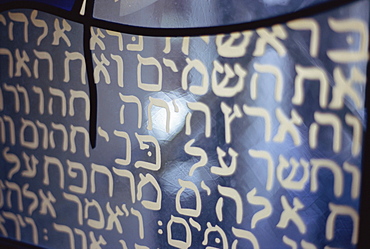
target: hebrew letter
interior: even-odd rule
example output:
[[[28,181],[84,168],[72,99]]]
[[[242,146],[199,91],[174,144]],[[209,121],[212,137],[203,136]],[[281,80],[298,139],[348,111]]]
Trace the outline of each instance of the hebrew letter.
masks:
[[[5,218],[13,221],[14,222],[15,232],[15,239],[19,241],[21,241],[21,232],[20,223],[17,217],[14,213],[10,212],[7,212],[3,211],[2,214]]]
[[[68,201],[75,202],[73,203],[77,204],[77,212],[73,212],[76,214],[77,214],[77,220],[80,226],[81,225],[82,227],[83,223],[83,211],[81,202],[79,198],[75,195],[64,193],[63,192],[63,197]]]
[[[195,140],[196,139],[193,139],[191,140],[185,144],[184,149],[185,152],[189,155],[194,157],[195,156],[199,156],[200,158],[199,162],[198,162],[193,165],[192,166],[189,171],[189,176],[192,176],[197,168],[202,167],[206,165],[208,161],[208,157],[206,153],[202,148],[194,146],[192,146]]]
[[[342,124],[340,119],[337,115],[330,113],[326,113],[316,112],[315,111],[314,116],[316,122],[312,123],[309,130],[309,142],[310,146],[313,150],[317,148],[318,139],[319,125],[328,125],[332,127],[333,129],[333,151],[337,153],[339,153],[341,149],[342,145]]]
[[[37,120],[36,121],[36,125],[40,128],[42,129],[43,133],[42,145],[45,150],[48,148],[48,131],[47,126],[43,123],[42,123]]]
[[[8,56],[8,72],[9,78],[13,78],[13,71],[14,63],[12,54],[9,49],[5,48],[0,48],[0,55],[4,55]]]
[[[361,39],[359,43],[356,47],[360,48],[356,51],[350,50],[339,50],[341,49],[327,51],[328,57],[333,61],[339,63],[347,63],[359,61],[363,61],[368,59],[368,42],[369,36],[367,23],[361,20],[357,19],[349,19],[337,20],[333,18],[328,18],[328,22],[331,29],[339,33],[357,33]],[[349,35],[349,43],[353,42],[353,38]]]
[[[5,83],[3,85],[4,90],[10,92],[12,92],[14,96],[14,104],[15,112],[17,112],[17,114],[20,110],[20,102],[18,93],[16,87],[12,85],[9,85]]]
[[[87,224],[91,227],[97,229],[103,229],[105,225],[105,220],[103,212],[101,208],[101,207],[97,201],[93,199],[91,202],[87,199],[85,197],[85,205],[84,214],[84,218],[87,219]],[[96,220],[89,218],[89,212],[88,212],[90,207],[94,207],[96,208],[96,212],[93,212],[98,214],[99,218]]]
[[[234,58],[243,57],[246,53],[247,48],[249,44],[251,36],[252,36],[253,32],[249,31],[244,31],[242,32],[233,32],[231,33],[229,38],[225,41],[224,39],[225,35],[223,34],[218,34],[216,37],[216,41],[217,51],[220,56],[230,58]],[[243,39],[239,42],[234,42],[239,39]],[[234,44],[237,43],[239,44]]]
[[[208,243],[208,239],[209,233],[213,232],[217,232],[221,237],[222,241],[222,248],[224,249],[228,249],[228,242],[227,237],[225,233],[222,229],[222,228],[217,225],[213,226],[212,226],[210,222],[207,222],[207,228],[205,231],[204,235],[204,239],[202,242],[203,245],[207,245]],[[219,244],[220,242],[220,238],[217,237],[216,239]],[[205,248],[212,249],[213,249],[213,247],[207,247]]]
[[[48,32],[48,27],[47,23],[43,20],[39,19],[36,19],[38,12],[37,10],[33,10],[31,14],[31,21],[33,24],[34,25],[39,28],[43,28],[43,33],[38,37],[37,42],[37,46],[40,46],[42,40],[47,36]]]
[[[243,69],[239,63],[234,64],[234,71],[229,64],[225,64],[224,66],[216,60],[213,63],[214,67],[212,73],[212,89],[215,95],[222,97],[234,97],[238,93],[242,91],[244,87],[244,80],[247,74],[247,72]],[[233,86],[227,86],[230,80],[236,76],[238,77],[237,83]],[[217,77],[217,73],[226,74],[221,81],[222,82],[218,82]]]
[[[31,149],[37,149],[39,145],[39,138],[38,131],[36,126],[32,121],[21,118],[22,124],[20,131],[20,142],[23,147]],[[32,131],[32,137],[31,141],[26,141],[25,138],[25,130],[28,128],[26,127],[30,127]]]
[[[28,43],[28,25],[29,23],[27,17],[22,13],[14,13],[8,12],[9,18],[13,21],[18,22],[22,22],[24,25],[24,42],[27,43]],[[9,36],[11,39],[9,40],[13,40],[14,36],[13,35],[13,25],[15,24],[10,25],[9,23]]]
[[[71,95],[69,103],[69,114],[70,116],[74,116],[75,113],[74,108],[74,100],[78,98],[83,99],[85,103],[85,117],[86,121],[89,121],[90,115],[90,102],[89,97],[85,91],[77,91],[70,89],[70,93]]]
[[[69,160],[67,160],[68,170],[68,175],[73,178],[77,178],[77,174],[75,170],[77,170],[81,171],[81,186],[71,185],[69,186],[69,190],[72,192],[80,194],[85,194],[87,189],[87,174],[84,165],[78,162],[73,162]]]
[[[111,172],[107,167],[102,165],[98,165],[92,162],[91,167],[92,168],[90,182],[91,180],[91,193],[95,193],[96,185],[95,179],[95,175],[97,172],[103,174],[105,174],[108,178],[108,192],[110,197],[114,196],[113,195],[113,177]]]
[[[37,208],[39,204],[39,202],[37,196],[34,192],[28,190],[29,184],[27,183],[25,184],[24,184],[22,188],[22,192],[25,197],[29,199],[32,199],[32,203],[29,205],[28,210],[28,215],[30,215],[30,217]]]
[[[353,225],[353,229],[351,243],[354,245],[356,245],[358,241],[359,225],[359,216],[355,209],[349,206],[340,205],[332,204],[334,203],[329,203],[329,208],[331,212],[327,220],[326,227],[326,239],[330,241],[333,240],[334,236],[335,228],[335,222],[338,216],[348,216],[352,219]]]
[[[204,113],[205,117],[205,135],[207,138],[211,136],[211,113],[208,105],[205,104],[201,102],[188,102],[187,104],[188,108],[192,110],[193,111],[200,111]],[[191,135],[191,119],[193,114],[189,112],[186,117],[186,127],[185,134],[187,135]]]
[[[199,60],[198,59],[192,60],[188,58],[186,58],[187,65],[186,66],[183,70],[182,75],[182,86],[183,90],[187,90],[189,82],[188,81],[188,76],[190,72],[193,68],[197,70],[202,76],[201,86],[193,86],[195,85],[190,86],[189,91],[194,94],[199,95],[203,95],[207,93],[209,85],[209,77],[207,69],[203,63]]]
[[[55,198],[50,191],[47,191],[47,197],[42,190],[43,189],[39,189],[39,195],[41,199],[40,211],[40,214],[46,215],[49,212],[51,216],[51,217],[56,218],[57,216],[54,208],[52,204],[56,202],[56,200]]]
[[[140,129],[142,124],[142,105],[140,101],[137,96],[131,95],[122,95],[120,92],[119,94],[120,98],[123,102],[132,103],[136,104],[137,106],[138,125],[139,130]],[[121,109],[120,110],[120,123],[123,124],[124,124],[124,113],[125,105],[122,105]]]
[[[67,151],[68,147],[68,134],[66,129],[63,124],[56,124],[53,122],[52,121],[51,125],[54,130],[58,130],[62,132],[63,138],[63,145],[62,147],[63,151]],[[54,133],[54,131],[51,131],[50,134],[50,144],[51,148],[55,148]]]
[[[130,183],[130,187],[131,197],[132,203],[135,203],[135,184],[135,180],[133,174],[128,170],[118,169],[114,167],[113,166],[113,170],[115,174],[119,176],[126,177],[129,179]]]
[[[10,149],[9,147],[5,147],[3,150],[3,154],[2,152],[3,157],[7,163],[12,164],[14,164],[14,167],[8,171],[7,179],[8,177],[8,179],[12,179],[12,178],[20,169],[20,165],[21,167],[20,161],[16,154],[8,153]]]
[[[226,197],[228,197],[234,200],[236,205],[236,220],[238,224],[241,224],[243,217],[243,205],[241,197],[239,193],[234,189],[229,187],[225,187],[218,185],[218,190],[220,194]],[[222,210],[216,210],[217,213],[221,213],[221,218],[222,216]],[[222,220],[223,219],[219,220],[222,221]]]
[[[79,60],[81,61],[81,67],[80,71],[81,71],[80,75],[82,84],[86,85],[86,77],[85,79],[86,71],[86,65],[84,57],[81,53],[77,52],[71,52],[65,51],[66,59],[65,57],[64,64],[64,72],[65,76],[63,80],[65,82],[69,82],[70,80],[70,61]]]
[[[102,249],[100,245],[106,245],[107,243],[103,237],[103,236],[100,235],[98,240],[96,240],[95,236],[93,231],[90,231],[89,234],[89,238],[90,236],[91,243],[89,248],[92,249]]]
[[[317,57],[319,51],[320,39],[320,26],[318,22],[314,19],[310,18],[301,18],[303,19],[299,19],[288,22],[287,25],[290,28],[296,30],[302,30],[306,31],[307,30],[311,32],[310,37],[310,55],[315,58]]]
[[[32,89],[35,93],[39,95],[39,113],[42,115],[44,112],[44,95],[42,89],[39,87],[33,86]]]
[[[89,140],[89,134],[85,127],[79,126],[75,126],[71,125],[70,141],[71,145],[70,150],[72,153],[76,153],[76,143],[75,138],[77,134],[77,132],[79,132],[84,135],[84,149],[85,155],[86,157],[90,157],[89,146],[90,145]]]
[[[298,247],[297,243],[293,240],[289,238],[285,235],[284,234],[283,239],[284,244],[285,244],[291,247],[291,249],[298,249]]]
[[[62,29],[60,26],[59,20],[56,18],[54,22],[54,27],[55,31],[53,33],[53,40],[52,45],[59,45],[60,39],[61,38],[64,40],[68,47],[72,46],[71,45],[71,43],[65,32],[65,31],[69,32],[72,28],[64,18],[62,21]]]
[[[49,185],[49,165],[55,165],[59,171],[59,185],[61,189],[64,189],[64,173],[63,166],[59,159],[58,158],[46,156],[44,154],[44,177],[43,182],[45,185]],[[53,179],[55,179],[54,176]]]
[[[358,94],[353,87],[353,83],[358,82],[356,83],[366,84],[366,76],[356,67],[351,67],[350,78],[347,80],[343,72],[340,67],[335,67],[333,74],[335,83],[333,90],[333,97],[331,102],[329,105],[330,108],[338,110],[343,108],[344,104],[344,98],[346,95],[351,98],[353,102],[358,109],[363,107],[363,102]]]
[[[138,53],[137,57],[139,62],[137,68],[137,75],[138,87],[146,91],[161,91],[162,87],[162,68],[158,60],[153,57],[149,57],[147,58],[141,57]],[[142,82],[142,73],[141,73],[143,64],[145,66],[155,66],[157,69],[158,78],[156,83],[148,83]]]
[[[122,34],[118,32],[109,30],[106,30],[106,31],[108,35],[117,37],[118,41],[118,45],[119,51],[123,51],[123,41]]]
[[[351,197],[352,199],[356,199],[359,197],[360,191],[361,176],[361,172],[359,168],[355,165],[350,164],[347,162],[346,161],[343,165],[344,170],[352,175]]]
[[[118,206],[116,206],[115,210],[117,211],[115,212],[114,213],[111,207],[109,201],[106,205],[106,209],[109,215],[107,222],[106,230],[112,230],[113,228],[113,226],[114,224],[116,228],[119,233],[121,234],[123,233],[122,226],[118,218],[118,216],[123,216],[124,213],[120,210]]]
[[[168,133],[170,132],[170,128],[171,114],[169,107],[166,101],[159,99],[153,98],[149,96],[149,100],[150,102],[148,106],[148,124],[147,128],[148,130],[152,130],[153,121],[151,120],[153,119],[152,114],[152,107],[155,105],[159,107],[165,108],[166,112],[166,132]]]
[[[53,228],[58,232],[67,233],[69,238],[69,248],[71,249],[75,249],[75,241],[73,232],[71,228],[65,225],[60,225],[53,222]]]
[[[23,94],[24,100],[25,114],[29,114],[30,112],[30,104],[29,100],[28,93],[25,87],[21,87],[21,86],[17,84],[16,86],[18,91],[19,92]]]
[[[269,112],[265,109],[261,107],[251,107],[244,104],[243,106],[243,110],[246,115],[261,117],[264,119],[265,125],[265,141],[267,142],[271,140],[271,120]]]
[[[176,205],[176,208],[177,212],[183,215],[194,217],[199,217],[202,207],[202,202],[201,197],[199,191],[197,187],[193,182],[189,181],[184,181],[180,179],[178,179],[178,183],[179,183],[181,187],[178,192],[177,192],[175,201]],[[185,189],[189,189],[193,191],[194,194],[189,194],[189,192],[186,193],[185,196],[191,196],[195,195],[195,209],[191,208],[183,208],[181,205],[181,195],[184,191]]]
[[[139,201],[143,198],[142,190],[145,185],[149,183],[153,186],[157,193],[156,196],[156,200],[155,202],[146,200],[142,200],[141,202],[144,207],[151,210],[156,210],[156,211],[161,209],[162,195],[162,191],[157,181],[151,174],[147,174],[144,176],[143,174],[139,174],[140,180],[137,187],[137,198]]]
[[[311,159],[312,168],[311,173],[311,191],[315,193],[318,189],[318,171],[321,169],[329,169],[333,173],[334,179],[334,193],[337,198],[341,197],[343,193],[344,181],[344,177],[341,169],[339,165],[337,165],[334,161],[327,159]]]
[[[124,64],[121,56],[117,55],[115,55],[111,54],[111,58],[115,61],[116,61],[117,67],[117,76],[118,86],[123,87],[124,87],[124,80],[123,82],[124,76]],[[121,35],[120,33],[119,35]]]
[[[283,76],[281,70],[277,67],[273,65],[265,64],[254,63],[253,65],[254,69],[259,72],[257,72],[253,73],[251,80],[250,91],[251,98],[254,100],[257,98],[257,85],[259,73],[266,73],[273,74],[276,80],[275,81],[275,91],[274,95],[276,101],[281,102],[283,93]]]
[[[25,218],[25,222],[31,226],[32,230],[32,236],[33,242],[36,246],[38,243],[38,230],[36,224],[32,218],[26,217]]]
[[[49,80],[52,81],[53,79],[53,63],[51,55],[47,52],[33,50],[33,51],[38,59],[35,58],[33,70],[34,71],[34,75],[35,79],[38,79],[39,77],[39,59],[46,60],[48,61],[49,67]]]
[[[305,80],[314,81],[319,81],[320,85],[319,102],[321,108],[326,108],[328,103],[329,87],[329,81],[327,75],[324,70],[318,67],[304,67],[300,65],[296,65],[295,67],[297,74],[295,81],[295,91],[294,95],[292,99],[292,103],[296,105],[302,105],[304,101],[304,91],[303,84]]]
[[[8,123],[9,125],[9,131],[7,132],[10,136],[10,143],[11,145],[15,145],[15,128],[13,120],[10,116],[3,115],[3,117],[4,121]],[[5,134],[3,137],[5,138]],[[5,141],[4,142],[5,144]]]
[[[110,64],[110,63],[104,55],[102,52],[101,56],[101,60],[99,61],[94,52],[92,56],[93,58],[93,60],[96,65],[94,69],[94,80],[96,84],[100,82],[100,73],[102,73],[105,79],[105,82],[108,84],[112,83],[111,82],[110,78],[109,73],[105,66],[109,66]]]
[[[61,113],[64,118],[66,115],[67,108],[66,103],[66,98],[64,93],[62,90],[55,88],[49,87],[49,91],[52,96],[60,97],[61,101]],[[52,105],[53,107],[53,99],[54,98],[50,97],[49,104],[49,114],[53,114]]]
[[[4,237],[8,237],[8,234],[4,226],[2,225],[5,223],[5,219],[0,215],[0,231],[3,235]]]
[[[300,133],[296,126],[302,125],[303,124],[303,120],[302,118],[294,108],[291,112],[291,118],[289,119],[283,112],[280,108],[276,108],[276,116],[279,122],[280,123],[279,128],[277,133],[273,139],[274,142],[282,142],[284,141],[287,134],[288,133],[290,134],[293,140],[295,146],[299,146],[301,143]]]
[[[235,118],[240,118],[242,117],[242,113],[239,106],[235,104],[233,107],[234,108],[229,107],[225,102],[221,102],[221,109],[224,115],[225,131],[225,140],[227,144],[231,143],[232,139],[231,129],[231,125],[232,121],[234,121]]]
[[[274,162],[271,155],[268,151],[257,150],[253,150],[251,149],[248,151],[251,157],[256,158],[265,159],[267,162],[267,173],[266,190],[270,191],[271,190],[272,190],[274,179]]]
[[[167,240],[168,244],[172,246],[177,248],[186,249],[190,247],[192,243],[192,235],[190,227],[186,221],[185,219],[171,215],[171,217],[168,223],[167,224]],[[174,239],[172,236],[172,224],[175,224],[173,223],[180,224],[184,227],[185,231],[185,241],[178,239]]]
[[[105,50],[105,47],[106,49],[104,42],[99,38],[105,38],[105,36],[98,27],[97,29],[96,27],[96,34],[93,27],[90,28],[91,33],[90,44],[90,49],[94,51],[97,44],[99,46],[101,50]]]
[[[132,210],[130,210],[133,215],[137,217],[139,225],[139,235],[140,239],[144,239],[144,229],[143,218],[140,212],[139,211],[132,208],[130,209]]]
[[[306,184],[309,179],[310,172],[309,169],[309,163],[301,158],[300,163],[293,158],[290,159],[290,164],[281,154],[279,157],[279,164],[277,167],[276,172],[277,178],[282,186],[287,189],[300,190],[304,190]],[[303,168],[303,174],[300,180],[294,180],[299,173],[298,174],[298,169],[300,165],[301,164]],[[288,176],[285,178],[283,176],[286,170],[291,167],[291,171],[290,171]]]
[[[81,249],[87,249],[87,242],[86,235],[84,231],[80,229],[74,228],[74,232],[78,235],[81,236]]]
[[[22,193],[21,189],[18,184],[12,182],[6,181],[5,180],[5,184],[8,189],[7,194],[7,204],[9,208],[12,208],[11,197],[12,190],[13,191],[15,191],[17,195],[18,210],[21,212],[23,212],[23,208]]]
[[[272,26],[272,32],[268,31],[268,29],[266,28],[260,28],[256,30],[256,31],[259,36],[259,38],[256,43],[256,47],[254,53],[253,51],[253,56],[260,56],[264,55],[266,47],[267,43],[268,44],[276,50],[280,56],[285,56],[286,54],[286,49],[282,43],[277,38],[281,40],[283,40],[287,39],[288,35],[288,34],[281,24],[277,24]]]
[[[127,44],[127,50],[132,51],[138,51],[138,52],[143,50],[144,47],[143,42],[143,36],[139,35],[138,38],[138,43],[136,44]],[[132,41],[136,41],[136,37],[133,36],[132,39]]]
[[[126,147],[125,155],[126,155],[125,159],[121,158],[117,158],[115,159],[115,163],[125,166],[129,165],[131,161],[131,141],[129,136],[128,133],[124,132],[125,131],[120,131],[114,130],[114,134],[115,136],[124,138],[126,142],[125,149]]]
[[[264,206],[264,208],[258,212],[253,215],[251,222],[251,227],[252,229],[256,228],[256,225],[260,220],[265,219],[271,216],[273,210],[271,204],[267,198],[260,196],[256,196],[256,192],[257,192],[256,188],[254,188],[249,192],[248,192],[247,196],[246,196],[249,203],[253,205]]]
[[[155,171],[159,170],[161,166],[161,153],[160,146],[158,142],[155,137],[148,135],[138,135],[136,132],[135,135],[139,143],[140,149],[143,150],[148,149],[151,147],[148,145],[144,143],[151,143],[154,145],[155,149],[155,163],[152,163],[143,161],[139,161],[135,162],[135,167],[137,168],[141,167],[147,169]],[[148,156],[152,155],[151,151],[148,151]]]
[[[4,144],[6,140],[5,125],[4,121],[0,116],[0,130],[1,142]]]
[[[293,207],[291,207],[286,197],[285,196],[281,196],[281,200],[282,206],[284,210],[281,214],[279,223],[275,227],[282,228],[286,228],[291,220],[296,226],[301,234],[305,234],[307,230],[306,226],[302,219],[297,212],[302,209],[304,208],[304,206],[298,198],[296,196],[293,200]]]
[[[351,114],[346,114],[345,118],[346,124],[353,127],[352,144],[352,149],[351,149],[353,157],[354,156],[358,156],[360,153],[361,149],[363,132],[363,128],[360,120],[354,116],[350,115]]]
[[[210,169],[212,173],[217,175],[224,176],[229,176],[233,174],[236,170],[237,162],[237,158],[239,154],[231,148],[228,149],[228,154],[229,154],[231,158],[231,162],[229,166],[226,163],[224,159],[225,155],[226,157],[226,152],[221,149],[221,148],[217,146],[217,152],[219,164],[222,167],[218,167],[214,166]]]
[[[19,49],[17,49],[15,50],[16,64],[16,70],[14,76],[19,77],[21,76],[21,69],[23,69],[26,73],[28,77],[31,77],[31,72],[29,68],[26,64],[26,62],[29,62],[30,60],[26,52],[26,51],[23,50],[22,53],[22,57],[21,57]]]
[[[253,247],[253,249],[260,249],[259,244],[257,239],[250,231],[239,229],[232,227],[232,231],[234,235],[238,238],[242,238],[250,241]],[[236,239],[232,245],[232,249],[236,249],[238,241]]]

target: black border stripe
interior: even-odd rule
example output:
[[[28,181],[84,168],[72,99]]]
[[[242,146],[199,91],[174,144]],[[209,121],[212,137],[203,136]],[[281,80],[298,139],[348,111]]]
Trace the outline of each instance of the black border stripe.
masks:
[[[352,3],[363,0],[339,0],[326,2],[305,8],[295,12],[260,20],[244,23],[221,26],[188,28],[152,28],[135,26],[117,23],[93,18],[91,9],[90,14],[87,5],[86,7],[86,12],[84,16],[79,15],[80,8],[83,1],[77,0],[75,6],[73,7],[73,11],[68,11],[39,2],[22,1],[0,4],[0,11],[19,9],[34,9],[58,16],[75,22],[90,26],[116,31],[123,33],[147,36],[161,37],[166,36],[170,36],[174,37],[179,36],[189,36],[212,35],[223,33],[229,33],[237,31],[260,28],[261,27],[271,26],[278,23],[284,23],[296,19],[314,15],[324,12]],[[86,0],[88,6],[90,1]]]

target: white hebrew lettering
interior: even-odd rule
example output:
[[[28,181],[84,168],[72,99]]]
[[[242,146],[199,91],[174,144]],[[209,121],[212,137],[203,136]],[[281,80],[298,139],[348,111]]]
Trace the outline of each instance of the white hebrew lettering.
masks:
[[[96,84],[100,82],[100,73],[102,73],[107,84],[110,84],[111,82],[110,78],[109,73],[105,66],[109,66],[110,64],[110,63],[104,55],[103,52],[100,57],[101,61],[97,58],[95,53],[93,53],[92,56],[94,63],[96,64],[94,68],[94,81]]]
[[[91,227],[97,229],[103,229],[105,225],[105,220],[103,212],[101,207],[98,202],[94,199],[91,200],[93,201],[89,201],[86,197],[85,199],[84,218],[87,219],[87,224]],[[98,219],[93,219],[89,217],[89,211],[90,207],[95,207],[96,211],[97,212],[93,212],[98,214]]]
[[[208,161],[208,157],[206,153],[202,148],[194,146],[192,146],[195,140],[196,139],[193,139],[191,140],[185,144],[184,149],[185,153],[186,153],[194,157],[196,156],[198,157],[199,155],[200,159],[199,162],[198,162],[193,165],[192,166],[189,171],[189,176],[192,176],[197,168],[202,167],[206,165]]]
[[[37,80],[39,77],[39,69],[38,64],[39,66],[38,58],[39,59],[42,60],[47,60],[49,67],[48,66],[49,72],[48,76],[50,81],[54,80],[53,79],[53,61],[51,56],[50,53],[49,53],[45,51],[38,51],[34,49],[33,51],[35,55],[38,59],[36,59],[35,58],[34,65],[33,72],[34,70],[34,76]],[[45,68],[44,66],[43,68]]]
[[[265,142],[267,142],[271,140],[271,118],[269,113],[268,110],[265,109],[261,107],[251,107],[244,104],[243,106],[243,110],[246,115],[261,117],[264,119],[265,127]]]
[[[137,77],[138,87],[146,91],[152,91],[156,92],[157,91],[161,91],[162,87],[162,80],[163,76],[162,67],[158,60],[153,57],[149,57],[147,58],[141,57],[138,53],[137,58],[139,62],[137,68]],[[157,70],[157,76],[158,74],[157,82],[155,83],[146,83],[142,81],[142,66],[155,66]]]
[[[34,192],[28,190],[29,184],[27,183],[23,185],[22,189],[22,193],[26,198],[31,199],[32,199],[32,201],[28,208],[27,212],[30,217],[37,208],[39,204],[39,202],[37,196]],[[26,221],[27,223],[27,220]]]
[[[234,71],[229,64],[224,64],[224,66],[216,60],[213,63],[214,67],[212,73],[211,80],[212,78],[212,89],[215,95],[222,97],[232,97],[243,90],[244,86],[244,80],[247,74],[247,71],[243,69],[239,63],[234,64]],[[238,76],[238,82],[233,86],[227,86],[230,80],[236,76]],[[217,77],[217,73],[225,74],[224,78],[218,83]]]
[[[225,35],[223,34],[217,34],[215,42],[216,42],[217,50],[218,54],[223,57],[232,58],[236,58],[244,56],[246,53],[246,51],[250,41],[250,39],[253,33],[252,31],[244,31],[242,32],[234,32],[230,33],[230,37],[225,41],[224,40]],[[243,39],[237,44],[235,44],[237,39]]]
[[[81,61],[80,75],[82,84],[86,84],[86,64],[84,56],[81,53],[77,52],[71,52],[65,51],[65,55],[66,57],[64,61],[64,74],[65,76],[63,80],[65,82],[69,82],[70,80],[70,61],[79,60]]]
[[[168,223],[167,224],[167,240],[168,244],[172,246],[177,248],[186,249],[190,247],[192,243],[192,235],[191,230],[188,224],[185,219],[171,215],[171,217]],[[185,228],[185,241],[178,239],[174,239],[172,236],[172,224],[175,224],[173,223],[180,224]]]
[[[331,212],[327,220],[326,227],[326,239],[330,241],[334,239],[335,226],[335,222],[338,216],[348,216],[352,219],[353,225],[352,235],[351,242],[354,245],[356,245],[358,241],[359,225],[359,216],[355,209],[349,206],[339,205],[337,205],[333,203],[329,203],[329,208]]]
[[[188,58],[186,58],[187,65],[186,65],[184,69],[183,69],[181,82],[183,90],[187,90],[189,84],[188,80],[188,76],[190,72],[193,68],[197,70],[202,76],[201,86],[193,86],[195,85],[190,86],[189,91],[194,94],[199,95],[203,95],[207,93],[208,92],[209,84],[209,77],[207,69],[203,63],[199,60],[197,59],[191,60]]]
[[[153,176],[154,175],[148,174],[144,175],[140,173],[139,175],[140,179],[140,181],[137,186],[137,197],[138,201],[141,201],[141,204],[146,208],[150,210],[155,210],[157,211],[161,209],[162,197],[162,191],[157,181]],[[145,185],[149,184],[149,183],[153,186],[156,191],[156,201],[154,201],[142,200],[143,195],[142,190]]]
[[[57,216],[56,212],[52,204],[56,202],[56,200],[55,198],[50,191],[47,191],[47,197],[44,193],[42,189],[38,189],[40,190],[38,192],[41,199],[41,201],[39,213],[43,215],[50,214],[52,218],[56,218]]]
[[[62,38],[69,48],[71,45],[71,43],[65,32],[66,31],[68,32],[72,30],[72,28],[68,22],[64,19],[62,21],[62,28],[60,27],[60,23],[58,19],[56,18],[54,22],[54,27],[55,31],[53,33],[53,40],[52,45],[60,45],[60,39]]]
[[[274,181],[274,162],[270,153],[267,151],[257,150],[253,150],[251,149],[248,151],[251,157],[256,158],[265,159],[267,162],[267,173],[266,190],[270,191],[272,189]]]
[[[69,190],[72,192],[80,194],[85,194],[87,189],[87,173],[85,168],[84,165],[78,162],[73,162],[69,160],[67,160],[68,170],[68,175],[73,178],[75,178],[77,177],[77,173],[73,170],[77,170],[81,171],[81,186],[71,185],[69,185]]]
[[[59,97],[61,100],[61,104],[56,106],[61,106],[61,113],[64,118],[66,116],[67,108],[66,98],[64,93],[62,90],[55,88],[49,87],[49,91],[52,96]],[[50,97],[49,101],[49,105],[48,108],[49,114],[53,114],[53,108],[52,110],[53,102],[53,97]]]
[[[44,177],[43,182],[45,185],[49,185],[50,184],[49,177],[49,165],[55,165],[57,168],[59,172],[59,185],[61,189],[64,189],[64,173],[63,166],[59,159],[55,157],[51,157],[44,155],[44,164],[43,171]]]
[[[98,27],[97,29],[96,27],[96,34],[93,27],[91,27],[90,30],[91,35],[90,42],[90,49],[94,51],[97,44],[99,46],[101,50],[105,50],[105,47],[106,49],[104,42],[99,38],[105,38],[105,36]]]
[[[38,14],[38,12],[37,10],[33,10],[31,14],[31,21],[33,24],[34,25],[39,28],[43,28],[43,33],[38,37],[37,42],[37,46],[40,46],[42,40],[47,36],[48,32],[48,26],[46,22],[44,20],[40,19],[36,19]]]
[[[214,174],[222,176],[228,176],[232,175],[236,171],[237,163],[237,158],[239,154],[233,149],[231,148],[228,149],[228,154],[229,154],[231,158],[231,162],[228,166],[225,162],[224,157],[226,156],[226,152],[224,151],[219,147],[216,148],[217,151],[218,159],[220,167],[213,166],[210,170]]]
[[[368,59],[368,46],[369,36],[367,24],[363,21],[358,19],[348,19],[338,20],[329,17],[328,22],[331,29],[338,33],[353,32],[359,34],[360,40],[358,47],[360,48],[356,51],[350,50],[339,50],[341,49],[327,51],[328,57],[333,61],[339,63],[347,63],[366,60]]]
[[[265,52],[267,44],[268,44],[276,50],[280,56],[285,56],[287,51],[283,44],[277,38],[281,40],[283,40],[287,39],[288,35],[288,34],[281,24],[276,24],[271,27],[272,32],[268,31],[268,29],[266,28],[258,28],[256,31],[259,36],[259,38],[256,43],[256,47],[254,53],[253,51],[253,56],[261,56],[265,54]]]
[[[77,132],[82,133],[80,134],[84,135],[84,152],[86,157],[90,157],[89,146],[90,146],[89,139],[89,134],[85,127],[71,125],[70,141],[71,145],[70,150],[72,153],[76,153],[76,143],[75,138],[77,134]]]
[[[27,17],[22,13],[14,13],[8,12],[9,17],[12,21],[19,22],[23,23],[24,27],[23,36],[24,34],[24,42],[28,43],[28,25],[29,23]],[[13,25],[9,25],[9,36],[11,39],[9,40],[14,40],[11,38],[14,38],[13,33]]]
[[[95,193],[96,187],[96,182],[95,178],[96,173],[100,173],[106,175],[108,179],[108,192],[110,197],[114,196],[113,195],[113,190],[114,188],[113,183],[114,185],[113,178],[111,171],[104,165],[100,165],[93,163],[91,165],[91,179],[90,177],[91,185],[91,193]]]
[[[154,171],[158,171],[161,167],[161,151],[159,143],[155,137],[148,135],[140,135],[136,133],[135,134],[135,135],[139,143],[140,149],[143,150],[149,149],[150,147],[147,143],[151,143],[154,145],[155,149],[155,163],[152,163],[143,161],[139,161],[135,162],[135,166],[136,168],[140,168],[140,167]],[[147,153],[150,154],[152,153]]]
[[[178,192],[177,192],[175,201],[176,205],[176,211],[181,214],[193,217],[199,217],[202,207],[202,202],[201,197],[199,191],[197,187],[193,182],[189,181],[184,181],[178,178],[178,182],[181,187]],[[188,189],[192,190],[195,196],[195,209],[193,208],[183,208],[181,205],[181,194],[185,191],[183,190]],[[189,195],[188,192],[187,195]]]
[[[329,81],[326,72],[322,68],[316,67],[304,67],[300,65],[296,65],[295,67],[297,74],[295,81],[295,91],[294,95],[292,99],[292,103],[296,105],[302,105],[304,101],[304,91],[303,84],[305,80],[314,81],[319,81],[320,85],[319,102],[321,108],[326,108],[328,103],[329,87]]]
[[[124,102],[129,103],[133,103],[137,105],[137,109],[138,123],[138,127],[140,130],[142,123],[142,105],[138,97],[137,97],[133,95],[123,95],[120,93],[119,92],[120,99]],[[120,110],[120,123],[123,124],[124,124],[124,113],[125,105],[122,105],[121,109]]]
[[[293,202],[293,207],[291,207],[286,197],[285,196],[281,196],[281,200],[282,206],[284,210],[281,214],[279,223],[275,227],[282,228],[286,228],[289,224],[290,220],[291,221],[296,225],[298,229],[301,234],[305,234],[307,230],[306,224],[304,222],[297,212],[305,207],[297,197],[294,197]]]
[[[90,101],[89,97],[85,91],[78,91],[70,89],[70,92],[71,96],[69,102],[69,114],[70,116],[74,116],[75,113],[74,108],[74,100],[78,98],[83,99],[85,103],[85,117],[86,121],[89,121],[90,117]]]
[[[68,201],[74,202],[77,206],[77,212],[73,212],[73,214],[77,214],[77,218],[78,224],[82,226],[83,224],[83,210],[81,200],[75,195],[64,193],[63,192],[63,197]]]
[[[21,145],[27,148],[32,149],[37,149],[39,145],[39,138],[38,131],[36,126],[32,121],[21,118],[22,124],[20,131],[20,141]],[[25,131],[27,127],[30,127],[32,131],[32,140],[30,141],[26,141],[25,138]]]
[[[267,198],[260,196],[256,196],[256,192],[257,192],[256,188],[254,188],[249,192],[248,192],[246,196],[249,203],[253,205],[260,205],[264,206],[264,208],[253,215],[251,222],[251,227],[252,229],[256,228],[256,225],[260,220],[265,219],[271,216],[273,210],[271,204]]]
[[[289,119],[283,112],[280,108],[276,108],[276,116],[277,118],[280,123],[279,128],[277,133],[273,139],[274,142],[282,142],[284,141],[287,134],[288,133],[290,134],[293,140],[295,146],[299,146],[301,144],[301,140],[300,133],[296,126],[299,126],[303,124],[303,120],[302,118],[294,108],[291,112],[291,118]]]
[[[320,26],[318,22],[315,19],[311,18],[301,18],[303,19],[299,19],[288,22],[287,25],[290,28],[296,30],[308,30],[311,32],[310,37],[310,55],[314,58],[318,56],[320,41]]]
[[[277,167],[276,172],[277,178],[282,186],[287,189],[302,190],[300,191],[304,190],[305,186],[309,179],[310,174],[309,163],[301,158],[300,163],[295,159],[293,158],[290,159],[290,163],[285,159],[283,155],[279,155],[279,164]],[[299,169],[300,164],[302,165],[303,169],[303,174],[299,180],[295,180],[297,175],[299,174],[298,167]],[[283,176],[285,171],[291,167],[289,174],[285,179]]]

